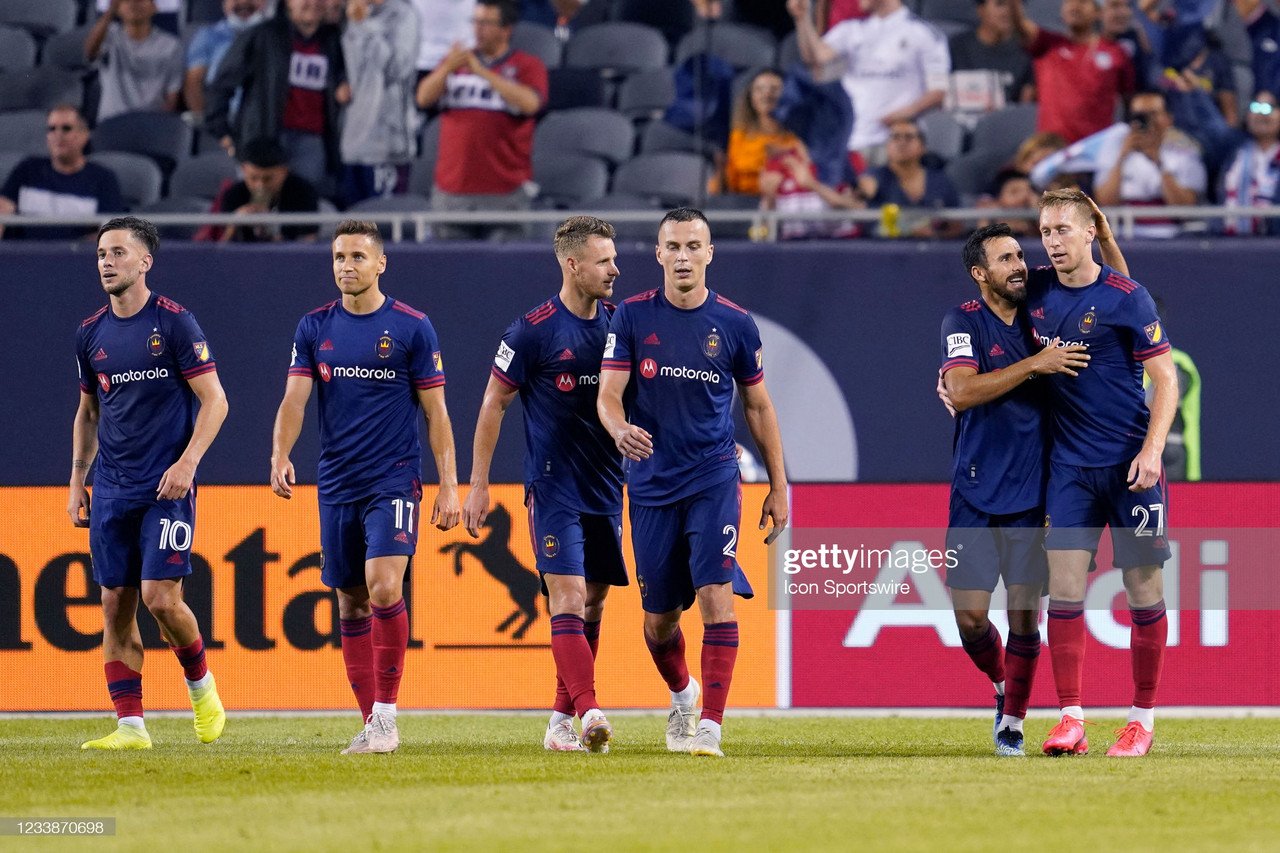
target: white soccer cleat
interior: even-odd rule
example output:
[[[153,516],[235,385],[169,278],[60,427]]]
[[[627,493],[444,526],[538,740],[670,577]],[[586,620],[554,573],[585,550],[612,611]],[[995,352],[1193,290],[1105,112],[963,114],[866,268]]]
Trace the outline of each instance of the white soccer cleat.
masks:
[[[602,712],[597,709],[594,709],[585,713],[582,723],[582,734],[580,739],[583,745],[588,751],[596,753],[608,753],[612,735],[612,727]]]
[[[352,754],[359,754],[369,752],[368,745],[368,736],[369,728],[367,723],[357,734],[348,746],[339,753],[343,755]]]
[[[545,732],[543,744],[545,749],[551,751],[586,751],[574,729],[571,719],[566,719],[554,725],[549,724]]]
[[[699,728],[693,738],[689,750],[690,754],[694,756],[714,757],[723,758],[724,754],[720,746],[720,737],[708,728]]]
[[[686,705],[673,705],[668,717],[666,733],[666,741],[668,750],[672,752],[688,752],[692,744],[697,726],[697,717],[696,708],[701,692],[699,683],[690,676],[690,685],[694,687],[694,696],[691,702]]]
[[[374,712],[363,730],[353,739],[352,744],[341,754],[384,754],[393,752],[399,747],[399,738],[396,718],[388,714]]]

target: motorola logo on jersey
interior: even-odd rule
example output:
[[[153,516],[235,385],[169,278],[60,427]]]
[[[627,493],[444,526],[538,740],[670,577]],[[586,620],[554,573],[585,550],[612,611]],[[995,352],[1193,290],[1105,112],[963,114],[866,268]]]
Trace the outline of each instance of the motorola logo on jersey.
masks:
[[[99,383],[104,393],[109,391],[112,387],[129,382],[168,378],[171,374],[167,368],[161,367],[143,371],[135,370],[112,374],[108,377],[105,373],[98,374]]]
[[[372,369],[361,367],[352,367],[336,366],[332,367],[326,363],[320,363],[317,367],[322,379],[328,383],[331,379],[346,378],[386,381],[396,379],[396,370],[389,368],[382,368]]]
[[[1083,346],[1087,349],[1090,345],[1083,341],[1077,341],[1059,340],[1057,344],[1058,349],[1070,346]],[[1036,338],[1039,342],[1042,348],[1048,347],[1053,340],[1047,336],[1037,333]]]
[[[598,385],[599,381],[599,375],[584,375],[576,377],[568,373],[559,373],[555,380],[555,385],[558,391],[566,393],[573,391],[578,385]]]
[[[639,371],[643,377],[651,379],[657,375],[658,369],[656,361],[650,358],[643,359],[639,366]]]

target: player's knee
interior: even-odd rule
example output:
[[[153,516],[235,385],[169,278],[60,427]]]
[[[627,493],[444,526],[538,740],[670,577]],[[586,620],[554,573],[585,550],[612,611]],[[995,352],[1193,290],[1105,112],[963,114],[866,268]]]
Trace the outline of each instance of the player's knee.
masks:
[[[584,597],[580,591],[574,590],[553,590],[549,596],[549,609],[552,616],[567,614],[580,616],[586,618]]]
[[[988,614],[982,611],[968,610],[956,610],[956,616],[957,626],[963,639],[971,642],[979,640],[985,636],[990,625]]]
[[[368,584],[369,600],[374,606],[387,607],[395,604],[403,598],[403,584],[397,579],[375,579]]]
[[[645,613],[644,632],[647,639],[659,643],[665,642],[674,636],[679,627],[679,612],[672,614],[659,614]]]

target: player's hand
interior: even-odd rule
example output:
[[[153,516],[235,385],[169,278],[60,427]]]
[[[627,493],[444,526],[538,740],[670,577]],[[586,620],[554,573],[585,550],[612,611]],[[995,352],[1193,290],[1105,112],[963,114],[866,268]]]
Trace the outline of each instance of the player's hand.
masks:
[[[451,529],[459,523],[461,512],[457,487],[441,485],[434,502],[430,522],[442,532]]]
[[[270,476],[271,488],[276,495],[289,500],[293,495],[292,485],[296,483],[294,467],[290,460],[286,457],[281,460],[271,459],[271,472]]]
[[[462,522],[469,535],[475,538],[479,538],[479,529],[484,523],[489,512],[490,504],[489,488],[487,483],[479,483],[471,485],[468,496],[462,507]]]
[[[345,81],[337,86],[334,93],[334,99],[337,104],[344,105],[350,103],[352,96],[352,90],[350,84]]]
[[[349,21],[358,23],[364,20],[369,14],[369,8],[367,0],[348,0],[346,11],[346,16]]]
[[[74,527],[88,527],[90,522],[90,496],[84,484],[75,484],[70,487],[70,494],[67,508],[67,512],[72,522]]]
[[[811,0],[787,0],[786,6],[787,10],[795,20],[807,17],[811,14]]]
[[[464,55],[464,62],[473,74],[480,76],[487,68],[474,51],[467,50]]]
[[[1153,449],[1144,446],[1131,463],[1127,479],[1130,484],[1129,491],[1134,492],[1140,492],[1151,488],[1159,481],[1162,471],[1162,463],[1161,454]]]
[[[945,384],[943,371],[939,368],[936,392],[951,417],[956,417],[957,413]]]
[[[1078,343],[1060,347],[1060,338],[1056,337],[1034,357],[1036,364],[1035,375],[1046,375],[1061,373],[1076,377],[1079,371],[1087,367],[1091,357],[1087,353],[1087,346]]]
[[[644,429],[635,425],[628,425],[625,430],[619,431],[614,437],[617,448],[624,457],[633,461],[643,461],[653,454],[652,436]]]
[[[196,466],[183,460],[179,459],[163,474],[157,488],[157,500],[175,500],[185,497],[191,488],[194,480]]]
[[[767,520],[772,520],[772,528],[764,540],[765,545],[771,545],[787,526],[789,519],[789,508],[785,490],[771,488],[763,503],[759,526],[760,531],[765,529]]]
[[[1086,200],[1091,209],[1096,232],[1096,237],[1099,242],[1108,242],[1114,240],[1114,234],[1110,226],[1106,216],[1093,199],[1092,197],[1086,196]]]

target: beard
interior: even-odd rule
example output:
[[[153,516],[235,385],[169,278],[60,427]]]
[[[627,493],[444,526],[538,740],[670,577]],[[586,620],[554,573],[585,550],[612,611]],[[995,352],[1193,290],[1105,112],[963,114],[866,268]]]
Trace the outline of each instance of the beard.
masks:
[[[1027,292],[1024,279],[1023,285],[1021,289],[1015,290],[1009,287],[1007,281],[996,287],[992,287],[993,291],[1002,298],[1011,304],[1016,305],[1021,305],[1027,300]]]
[[[125,279],[119,276],[109,284],[104,284],[104,289],[109,296],[117,297],[121,295],[125,292],[136,282],[136,278]]]

